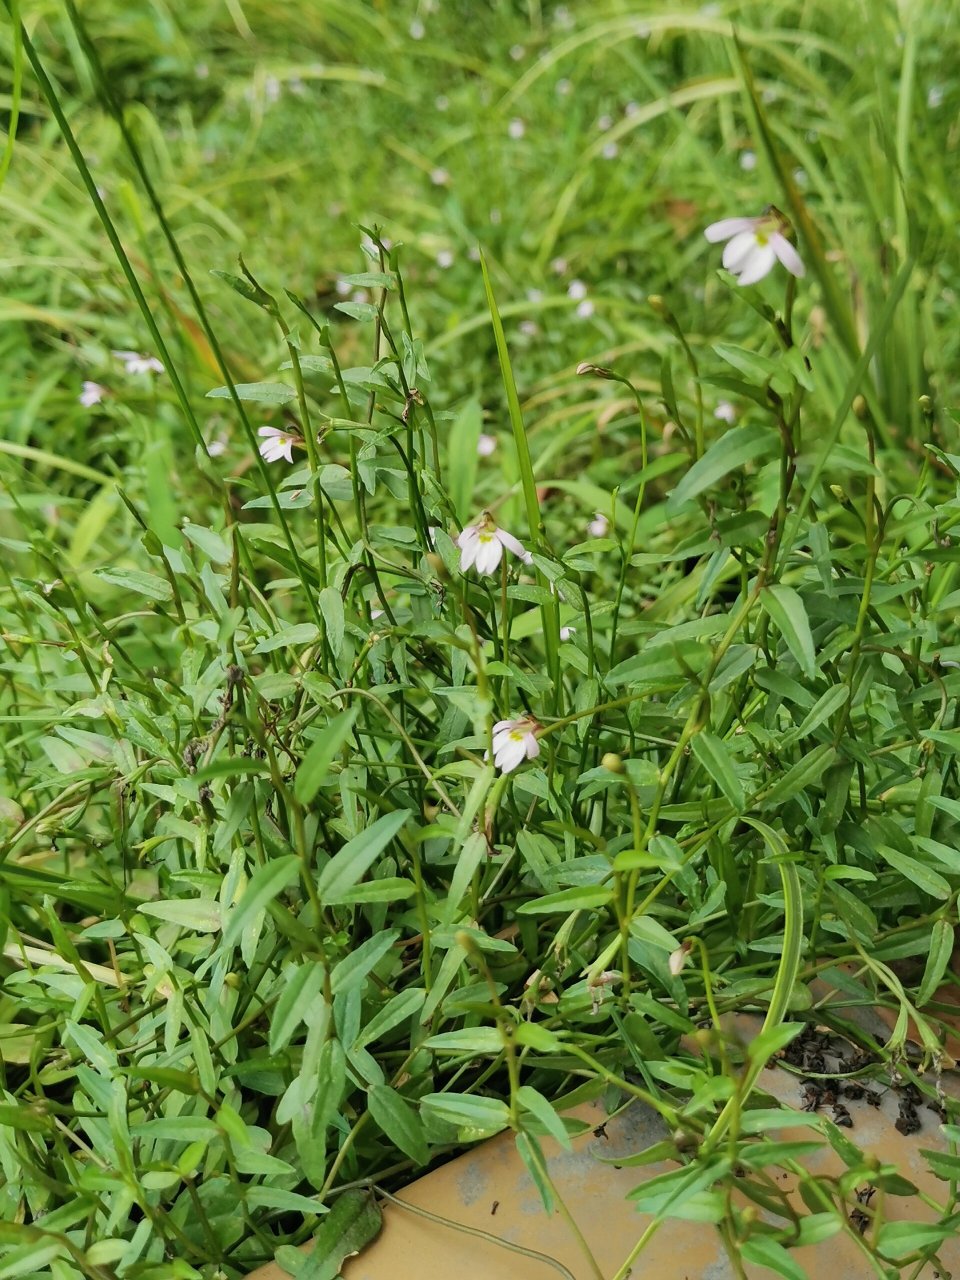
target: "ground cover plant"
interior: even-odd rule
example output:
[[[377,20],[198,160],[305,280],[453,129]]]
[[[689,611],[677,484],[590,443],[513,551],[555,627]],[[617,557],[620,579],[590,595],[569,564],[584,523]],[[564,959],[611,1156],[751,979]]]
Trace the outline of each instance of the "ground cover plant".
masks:
[[[800,1277],[790,1247],[846,1232],[863,1252],[865,1275],[914,1275],[955,1230],[957,1155],[930,1155],[944,1194],[905,1228],[856,1203],[858,1188],[914,1196],[901,1172],[877,1166],[824,1110],[809,1127],[847,1166],[838,1180],[808,1175],[754,1083],[768,1057],[807,1077],[798,1047],[819,1023],[845,1042],[853,1085],[898,1077],[938,1104],[950,1143],[960,1132],[937,1090],[959,885],[956,388],[956,40],[947,5],[396,4],[67,6],[22,3],[5,5],[9,65],[1,203],[11,230],[3,260],[2,637],[0,1276],[237,1277],[274,1256],[294,1275],[304,1266],[292,1247],[317,1234],[327,1275],[377,1226],[371,1187],[391,1188],[506,1127],[550,1205],[541,1139],[568,1140],[562,1110],[597,1095],[612,1109],[642,1098],[667,1120],[674,1172],[637,1190],[646,1225],[621,1280],[666,1215],[715,1224],[732,1261]],[[725,1014],[756,1011],[765,1029],[748,1052],[726,1033]],[[890,1008],[894,1031],[883,1045],[857,1027],[857,1005]],[[785,1202],[767,1170],[799,1172],[803,1204]]]

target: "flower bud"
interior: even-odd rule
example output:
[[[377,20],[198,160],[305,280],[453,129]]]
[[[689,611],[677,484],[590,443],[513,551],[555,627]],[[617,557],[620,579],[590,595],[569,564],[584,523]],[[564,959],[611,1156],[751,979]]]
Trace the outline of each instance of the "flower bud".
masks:
[[[581,362],[577,367],[576,372],[578,376],[593,376],[608,380],[615,379],[615,374],[610,369],[587,362]]]
[[[623,759],[619,754],[612,752],[606,752],[601,759],[601,767],[614,774],[621,774],[625,771]]]

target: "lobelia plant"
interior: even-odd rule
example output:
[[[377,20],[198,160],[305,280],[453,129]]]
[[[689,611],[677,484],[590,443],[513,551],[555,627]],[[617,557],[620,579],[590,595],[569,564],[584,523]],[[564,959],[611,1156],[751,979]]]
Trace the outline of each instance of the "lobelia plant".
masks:
[[[825,294],[815,242],[776,212],[712,224],[727,270],[709,284],[728,304],[738,343],[695,338],[671,297],[650,298],[664,355],[581,365],[561,394],[601,398],[609,455],[587,480],[521,392],[487,262],[480,265],[503,388],[478,407],[461,385],[437,387],[397,247],[375,226],[364,228],[364,271],[340,274],[336,303],[271,292],[242,262],[223,295],[271,328],[257,381],[237,382],[196,289],[197,323],[221,383],[207,393],[243,442],[229,451],[210,449],[176,360],[117,351],[131,377],[167,373],[202,482],[178,520],[168,516],[160,467],[142,499],[120,491],[132,535],[125,555],[93,569],[49,538],[39,501],[18,509],[29,544],[3,598],[14,716],[44,722],[21,803],[5,809],[5,996],[18,1010],[0,1112],[0,1255],[11,1272],[44,1250],[60,1275],[158,1274],[178,1255],[186,1278],[213,1264],[238,1272],[274,1254],[294,1271],[290,1247],[313,1235],[330,1274],[378,1228],[371,1187],[394,1187],[462,1146],[508,1128],[546,1204],[567,1213],[550,1182],[542,1139],[567,1145],[581,1127],[564,1113],[586,1098],[652,1107],[668,1135],[634,1162],[671,1161],[675,1169],[638,1185],[634,1203],[648,1216],[615,1279],[624,1280],[666,1216],[715,1224],[735,1268],[747,1261],[796,1278],[792,1246],[844,1233],[878,1274],[902,1256],[923,1263],[954,1230],[956,1156],[927,1154],[948,1188],[924,1231],[862,1234],[851,1214],[858,1186],[911,1194],[822,1113],[807,1131],[844,1160],[844,1178],[816,1176],[776,1134],[798,1118],[759,1095],[762,1067],[804,1038],[808,1024],[828,1027],[856,1056],[851,1077],[897,1076],[943,1106],[948,1140],[960,1140],[953,1104],[922,1071],[943,1066],[944,1023],[934,995],[949,966],[960,883],[954,526],[960,463],[932,397],[924,395],[925,451],[908,465],[891,444],[877,362],[910,276],[907,260],[860,347],[828,346],[807,294],[801,250]],[[885,1045],[849,1017],[864,1002],[894,1014]],[[112,411],[122,392],[90,383],[83,407]],[[734,1013],[753,1020],[756,1037],[746,1048],[728,1026]],[[783,1193],[769,1170],[794,1174],[803,1204]],[[169,250],[194,288],[165,221]],[[160,327],[141,292],[147,332]]]

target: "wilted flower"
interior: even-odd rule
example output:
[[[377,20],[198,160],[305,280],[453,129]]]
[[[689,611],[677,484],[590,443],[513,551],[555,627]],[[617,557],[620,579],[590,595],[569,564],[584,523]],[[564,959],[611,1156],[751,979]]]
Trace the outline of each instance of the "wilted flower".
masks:
[[[513,771],[526,759],[534,759],[539,755],[540,749],[536,734],[540,727],[536,721],[529,717],[521,717],[513,720],[503,720],[494,725],[492,742],[493,746],[494,762],[498,769],[505,774]]]
[[[622,979],[621,971],[604,971],[597,974],[588,976],[588,988],[591,998],[591,1014],[595,1016],[599,1013],[604,995],[604,988]]]
[[[497,445],[497,439],[492,435],[481,433],[477,442],[477,454],[482,457],[487,457],[491,455],[495,452]]]
[[[737,417],[735,407],[729,401],[723,400],[718,403],[714,413],[716,419],[732,424],[736,421]]]
[[[592,537],[599,538],[606,536],[609,528],[609,519],[604,513],[597,511],[593,520],[588,523],[587,527],[588,531]]]
[[[299,437],[284,430],[268,426],[261,426],[257,432],[262,441],[259,447],[259,452],[265,461],[272,462],[285,459],[289,462],[293,462],[292,451],[293,446],[300,443]]]
[[[767,275],[778,260],[797,278],[805,275],[805,267],[797,251],[783,233],[789,228],[786,219],[775,210],[771,209],[759,217],[738,217],[723,219],[705,228],[704,236],[712,243],[726,241],[722,259],[723,266],[738,278],[739,285],[743,286],[756,283]]]
[[[498,527],[490,514],[485,511],[476,523],[465,528],[456,540],[461,552],[460,570],[465,573],[474,566],[479,574],[494,574],[499,565],[505,548],[527,564],[531,562],[531,555],[515,537]]]
[[[124,363],[126,373],[137,374],[151,372],[164,373],[164,366],[160,360],[155,357],[127,350],[115,350],[111,353]]]
[[[671,975],[676,977],[681,973],[686,964],[692,949],[692,944],[690,940],[685,940],[678,948],[671,953],[668,962],[668,968]]]
[[[91,407],[101,402],[107,393],[107,389],[94,381],[85,380],[82,385],[82,390],[78,399],[80,404],[85,407]]]

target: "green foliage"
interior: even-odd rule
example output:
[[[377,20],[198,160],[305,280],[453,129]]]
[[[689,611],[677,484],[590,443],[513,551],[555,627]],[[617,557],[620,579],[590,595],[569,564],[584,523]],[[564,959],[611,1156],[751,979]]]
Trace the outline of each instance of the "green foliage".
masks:
[[[12,160],[3,189],[8,235],[0,459],[3,792],[0,802],[0,1274],[75,1277],[237,1276],[274,1255],[293,1276],[332,1276],[380,1225],[370,1187],[398,1185],[462,1145],[509,1128],[545,1204],[554,1200],[540,1141],[569,1142],[564,1106],[582,1087],[655,1108],[672,1136],[624,1163],[675,1162],[634,1195],[644,1213],[718,1225],[728,1250],[785,1277],[803,1276],[791,1248],[849,1230],[850,1195],[863,1182],[900,1196],[915,1190],[825,1119],[762,1106],[752,1092],[768,1055],[786,1050],[806,1020],[826,1023],[908,1074],[911,1025],[926,1063],[939,1062],[960,878],[957,426],[955,209],[955,84],[933,81],[957,36],[940,9],[773,4],[737,21],[686,2],[639,18],[624,0],[564,15],[562,6],[372,4],[97,6],[81,13],[40,2],[9,26]],[[702,227],[774,202],[790,216],[809,275],[736,288]],[[951,1190],[937,1222],[883,1223],[869,1243],[882,1268],[929,1258],[952,1231],[957,1156],[926,1153]],[[525,544],[490,575],[461,571],[457,537],[484,514]],[[539,749],[505,774],[490,759],[495,723],[519,718]],[[883,1048],[852,1029],[846,1008],[873,1002],[894,1012],[894,1035]],[[829,1187],[803,1171],[803,1156],[828,1143],[850,1175]],[[744,1010],[764,1017],[757,1046],[745,1056],[718,1020]],[[111,351],[150,345],[166,371],[129,371]],[[260,457],[261,427],[287,433],[294,462]],[[770,1169],[797,1174],[806,1214],[771,1188]],[[729,1204],[732,1185],[769,1212],[763,1223]],[[105,387],[99,404],[77,403],[85,377]],[[818,975],[837,995],[813,1010]],[[810,1140],[774,1136],[805,1123]],[[316,1235],[309,1263],[292,1247]]]

